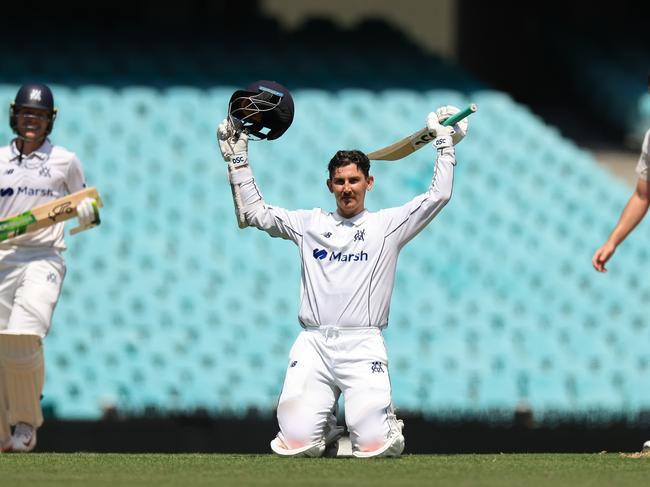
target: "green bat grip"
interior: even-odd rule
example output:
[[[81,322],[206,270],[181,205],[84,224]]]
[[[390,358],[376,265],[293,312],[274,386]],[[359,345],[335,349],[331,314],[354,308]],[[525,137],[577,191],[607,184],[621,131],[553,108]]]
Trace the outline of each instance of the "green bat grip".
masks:
[[[446,126],[453,125],[462,120],[473,113],[477,111],[477,105],[473,103],[469,105],[464,109],[453,115],[442,122],[441,125]]]
[[[23,234],[28,226],[36,222],[35,218],[31,211],[27,211],[16,216],[0,221],[0,241],[3,241],[11,237]]]

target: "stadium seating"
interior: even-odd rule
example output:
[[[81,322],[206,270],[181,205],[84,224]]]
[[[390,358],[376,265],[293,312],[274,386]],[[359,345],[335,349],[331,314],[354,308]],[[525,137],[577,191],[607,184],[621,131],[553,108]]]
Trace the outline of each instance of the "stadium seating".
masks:
[[[624,284],[638,265],[640,238],[631,240],[606,281],[588,272],[590,251],[605,234],[603,212],[611,222],[624,201],[625,189],[612,184],[590,158],[504,94],[486,90],[468,94],[450,90],[409,91],[348,89],[335,92],[310,89],[295,91],[296,105],[318,118],[315,125],[304,120],[277,142],[252,144],[251,157],[267,200],[286,207],[331,206],[330,195],[316,193],[313,187],[324,186],[326,160],[338,146],[371,150],[421,127],[424,108],[446,103],[465,105],[471,98],[481,109],[472,120],[471,136],[458,147],[459,166],[454,197],[438,219],[403,251],[387,334],[397,407],[434,415],[475,414],[485,411],[513,411],[522,401],[541,414],[557,411],[639,410],[649,405],[635,385],[642,351],[629,360],[616,360],[625,355],[623,337],[638,341],[642,318],[630,319],[639,283]],[[97,417],[113,409],[130,413],[154,409],[167,411],[203,409],[220,414],[246,414],[251,408],[269,414],[280,390],[288,349],[299,328],[296,322],[299,268],[295,246],[250,230],[237,230],[223,166],[212,138],[216,119],[201,106],[224,107],[232,88],[205,90],[186,88],[159,90],[142,87],[118,89],[91,86],[61,91],[61,119],[54,135],[62,144],[78,148],[91,182],[101,188],[107,204],[101,229],[69,239],[69,275],[48,342],[48,378],[45,396],[61,417]],[[371,209],[395,205],[425,189],[432,174],[433,153],[428,148],[412,155],[408,162],[373,164],[378,190],[368,199]],[[111,134],[110,144],[87,128],[98,126]],[[504,127],[500,134],[490,132],[495,123]]]
[[[106,58],[89,55],[90,47],[70,42],[69,50],[79,62],[72,71],[66,63],[46,65],[59,111],[53,141],[78,152],[90,184],[98,186],[105,203],[100,228],[67,239],[68,275],[46,344],[47,376],[43,402],[60,418],[97,418],[114,411],[127,415],[203,411],[213,414],[272,414],[281,387],[289,349],[300,328],[297,322],[300,267],[295,245],[236,225],[226,171],[213,135],[234,89],[262,76],[287,82],[297,103],[294,124],[279,141],[251,143],[250,159],[266,201],[288,208],[334,207],[325,185],[327,163],[338,148],[377,149],[423,127],[426,113],[439,105],[477,103],[480,111],[472,116],[469,136],[457,147],[458,162],[453,198],[436,220],[403,249],[386,333],[395,403],[400,410],[438,416],[509,414],[524,403],[539,417],[601,411],[634,415],[650,408],[649,367],[644,347],[650,335],[643,311],[650,302],[650,286],[637,274],[648,262],[649,225],[643,222],[612,261],[608,275],[598,275],[589,268],[592,250],[606,237],[630,191],[612,179],[584,152],[506,94],[485,87],[458,67],[418,51],[402,38],[390,46],[410,56],[380,56],[364,45],[345,45],[345,33],[335,32],[342,42],[320,47],[321,59],[313,59],[307,27],[281,48],[273,63],[246,47],[241,59],[256,58],[260,63],[220,68],[233,60],[221,49],[204,46],[186,50],[165,44],[151,50],[117,43]],[[366,203],[371,210],[398,205],[427,189],[433,173],[434,152],[428,146],[400,162],[373,162],[376,184]],[[4,116],[22,78],[8,74],[0,88],[0,116]],[[10,140],[10,128],[0,124],[0,140]],[[312,25],[327,32],[333,26]],[[26,65],[23,72],[40,73]]]

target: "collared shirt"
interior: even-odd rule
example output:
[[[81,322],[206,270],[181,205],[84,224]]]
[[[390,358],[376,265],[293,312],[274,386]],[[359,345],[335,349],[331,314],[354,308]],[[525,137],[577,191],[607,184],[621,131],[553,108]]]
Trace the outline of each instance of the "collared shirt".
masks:
[[[639,178],[646,180],[650,180],[650,174],[648,173],[648,169],[650,165],[650,130],[648,130],[645,135],[643,141],[642,148],[638,163],[636,169],[637,174]]]
[[[390,301],[393,290],[397,260],[400,249],[426,226],[442,209],[451,195],[455,155],[451,152],[438,156],[435,174],[428,191],[414,198],[403,206],[372,212],[365,210],[352,218],[344,218],[336,212],[328,212],[320,208],[292,211],[267,205],[259,205],[245,215],[249,224],[265,231],[272,236],[291,240],[299,247],[302,263],[299,321],[306,328],[325,326],[354,327],[365,326],[382,328],[388,325]]]
[[[0,147],[0,219],[21,213],[67,194],[81,190],[86,186],[80,162],[75,154],[59,146],[53,145],[48,139],[35,151],[28,155],[21,155],[14,140],[9,146]],[[1,243],[0,249],[10,249],[18,247],[53,247],[60,250],[66,249],[63,238],[63,222]]]

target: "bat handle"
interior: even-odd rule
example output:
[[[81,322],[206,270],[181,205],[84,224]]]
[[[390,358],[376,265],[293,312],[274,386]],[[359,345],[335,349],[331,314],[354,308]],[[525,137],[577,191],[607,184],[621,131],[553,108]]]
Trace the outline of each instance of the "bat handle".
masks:
[[[469,104],[464,110],[460,111],[453,115],[448,118],[441,123],[441,125],[446,126],[454,125],[468,116],[477,111],[478,106],[474,103]]]
[[[94,219],[90,225],[82,226],[81,225],[73,228],[70,231],[70,235],[75,235],[83,231],[93,228],[97,226],[101,223],[98,206],[96,201],[92,204],[94,212]]]

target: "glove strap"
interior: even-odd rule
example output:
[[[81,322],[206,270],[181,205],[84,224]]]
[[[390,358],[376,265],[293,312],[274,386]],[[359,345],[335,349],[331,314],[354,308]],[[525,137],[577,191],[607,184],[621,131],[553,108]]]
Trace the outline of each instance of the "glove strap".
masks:
[[[433,145],[437,150],[441,150],[453,146],[453,141],[451,135],[443,135],[445,136],[440,136],[434,139],[433,144]]]
[[[245,152],[234,153],[230,161],[231,166],[234,170],[242,168],[248,166],[248,154]]]

